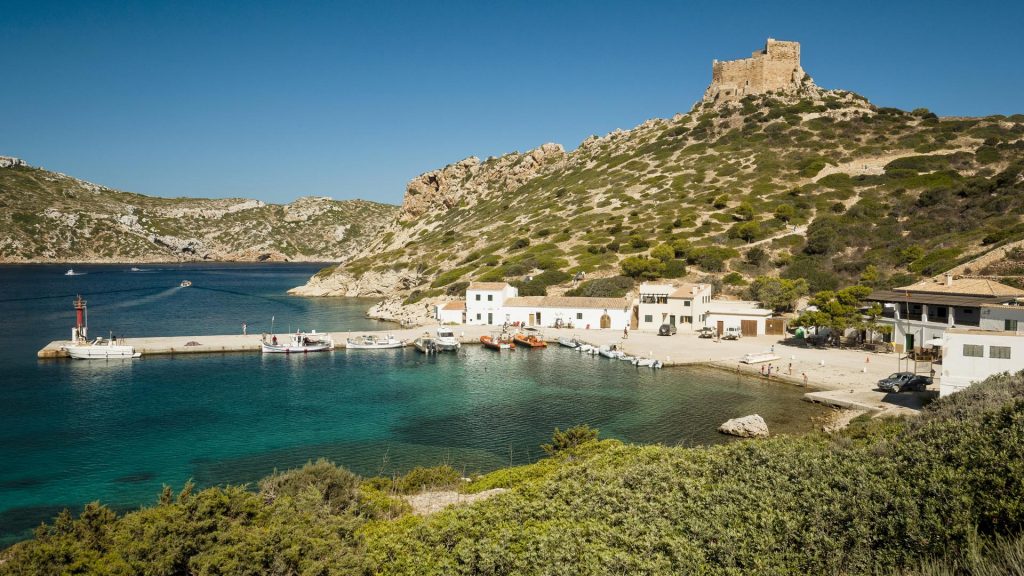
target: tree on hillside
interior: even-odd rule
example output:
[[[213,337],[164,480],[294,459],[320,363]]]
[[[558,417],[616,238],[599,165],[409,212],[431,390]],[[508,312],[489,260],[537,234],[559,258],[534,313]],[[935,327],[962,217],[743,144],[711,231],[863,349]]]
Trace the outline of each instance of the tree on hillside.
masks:
[[[864,300],[871,292],[871,288],[861,285],[855,285],[836,291],[822,291],[814,295],[808,303],[817,309],[806,312],[797,318],[791,325],[796,326],[814,327],[818,329],[827,328],[831,329],[830,338],[832,345],[838,345],[842,336],[847,329],[868,330],[885,333],[886,328],[875,321],[881,313],[881,305],[876,302],[866,307]]]
[[[665,263],[658,259],[641,256],[633,256],[624,259],[620,264],[623,275],[639,279],[655,279],[660,277],[665,269]]]
[[[673,247],[666,243],[664,243],[657,246],[650,251],[650,256],[663,262],[667,262],[675,257],[675,251]]]
[[[798,299],[808,294],[808,285],[805,279],[786,279],[767,276],[760,276],[753,281],[748,289],[750,298],[758,301],[764,306],[772,309],[777,312],[792,311]]]

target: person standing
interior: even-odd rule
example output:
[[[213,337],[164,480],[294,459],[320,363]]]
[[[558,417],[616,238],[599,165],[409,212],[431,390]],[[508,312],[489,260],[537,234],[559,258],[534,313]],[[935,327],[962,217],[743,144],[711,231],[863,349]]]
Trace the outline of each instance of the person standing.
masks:
[[[623,338],[624,339],[628,339],[629,333],[629,329],[628,325],[624,327]]]
[[[788,365],[788,375],[792,376],[792,363],[791,361]]]
[[[804,372],[803,374],[802,372],[803,380],[803,385],[806,387],[808,384],[808,378],[806,372]]]
[[[241,326],[242,326],[242,330],[243,336],[246,335],[247,335],[247,323],[245,322],[243,322]]]

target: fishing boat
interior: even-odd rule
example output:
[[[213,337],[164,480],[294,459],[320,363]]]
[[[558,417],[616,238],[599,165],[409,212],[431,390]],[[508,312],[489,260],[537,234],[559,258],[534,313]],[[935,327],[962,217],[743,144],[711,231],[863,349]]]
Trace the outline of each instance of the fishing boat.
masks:
[[[602,346],[598,349],[598,353],[602,356],[611,359],[616,359],[620,358],[624,353],[616,349],[615,345],[607,346]]]
[[[496,350],[514,350],[516,346],[508,334],[503,333],[497,336],[484,335],[479,338],[484,347]]]
[[[579,347],[579,342],[573,338],[573,339],[568,338],[563,336],[558,338],[558,343],[562,346],[575,349]]]
[[[532,334],[516,333],[513,337],[513,343],[530,348],[546,348],[547,344],[541,338],[536,335]]]
[[[425,333],[413,341],[413,345],[416,349],[425,354],[436,354],[440,349],[437,340],[427,332]]]
[[[334,341],[329,335],[317,334],[315,330],[309,333],[297,332],[293,335],[288,343],[280,343],[275,335],[268,341],[265,335],[261,342],[262,353],[304,353],[334,350]]]
[[[436,337],[434,340],[438,349],[442,351],[456,351],[461,347],[461,343],[450,328],[444,327],[438,327],[436,330]]]
[[[391,334],[383,336],[369,334],[363,336],[347,338],[347,348],[354,349],[390,349],[403,347],[405,342],[396,338]]]
[[[72,359],[110,359],[137,358],[141,356],[141,353],[135,351],[134,347],[124,344],[119,344],[117,338],[107,338],[99,337],[90,342],[85,341],[62,347]]]

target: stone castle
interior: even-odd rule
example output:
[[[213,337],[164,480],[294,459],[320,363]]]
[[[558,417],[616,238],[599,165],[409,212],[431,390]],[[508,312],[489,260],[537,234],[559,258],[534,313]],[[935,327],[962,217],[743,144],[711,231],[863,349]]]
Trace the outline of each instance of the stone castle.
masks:
[[[781,41],[768,38],[764,49],[753,52],[750,58],[727,61],[713,61],[712,82],[705,92],[704,101],[717,102],[737,100],[751,94],[760,94],[773,91],[796,91],[808,78],[800,65],[800,43],[790,41]]]

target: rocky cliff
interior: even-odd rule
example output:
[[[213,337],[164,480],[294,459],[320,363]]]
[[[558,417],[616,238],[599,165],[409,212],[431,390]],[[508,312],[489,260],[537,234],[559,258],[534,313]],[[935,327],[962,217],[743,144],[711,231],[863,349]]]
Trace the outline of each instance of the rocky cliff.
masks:
[[[358,200],[344,201],[313,197],[303,198],[284,206],[246,199],[159,198],[118,191],[61,174],[32,167],[17,158],[0,157],[0,262],[133,262],[198,260],[241,261],[331,261],[348,258],[396,217],[398,207]]]

